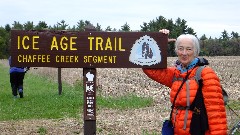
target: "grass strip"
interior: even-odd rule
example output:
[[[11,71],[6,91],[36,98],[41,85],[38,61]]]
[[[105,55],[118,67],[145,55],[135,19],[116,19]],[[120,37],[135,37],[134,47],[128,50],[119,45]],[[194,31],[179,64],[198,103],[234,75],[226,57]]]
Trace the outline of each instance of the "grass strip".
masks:
[[[58,95],[58,83],[48,79],[47,76],[35,75],[28,73],[25,75],[24,84],[24,98],[20,99],[21,98],[15,99],[12,97],[10,84],[9,77],[9,69],[0,64],[0,115],[0,121],[10,120],[33,119],[46,119],[71,118],[79,118],[83,116],[83,88],[80,84],[75,86],[71,86],[63,82],[63,88],[62,95]],[[145,107],[150,106],[153,102],[153,98],[145,98],[139,97],[133,94],[129,94],[129,95],[121,97],[107,97],[97,96],[97,108],[99,109],[103,108],[116,109],[131,109]]]

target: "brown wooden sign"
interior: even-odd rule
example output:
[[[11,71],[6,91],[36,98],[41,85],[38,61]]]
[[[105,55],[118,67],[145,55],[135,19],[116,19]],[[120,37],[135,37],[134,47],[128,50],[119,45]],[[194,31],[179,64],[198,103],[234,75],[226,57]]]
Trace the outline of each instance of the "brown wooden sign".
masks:
[[[157,32],[100,32],[94,31],[90,32],[62,31],[39,31],[11,30],[11,46],[12,66],[19,66],[42,67],[53,67],[86,68],[160,68],[167,68],[167,35]]]

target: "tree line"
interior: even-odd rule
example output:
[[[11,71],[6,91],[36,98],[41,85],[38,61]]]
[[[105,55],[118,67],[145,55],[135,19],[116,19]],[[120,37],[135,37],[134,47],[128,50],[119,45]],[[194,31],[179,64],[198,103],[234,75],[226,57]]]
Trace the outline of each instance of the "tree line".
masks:
[[[95,27],[90,21],[86,20],[79,20],[76,25],[70,26],[66,22],[65,20],[61,20],[52,26],[47,24],[45,21],[39,21],[39,23],[35,25],[32,21],[28,21],[22,24],[18,21],[14,21],[12,25],[8,24],[7,23],[4,27],[0,26],[0,59],[4,59],[9,57],[10,39],[10,33],[12,29],[23,30],[59,30],[80,31],[84,31],[86,26],[91,25],[98,31],[104,31],[125,32],[129,32],[137,30],[131,30],[130,26],[127,22],[122,25],[120,29],[112,28],[110,25],[103,29],[98,22]],[[198,37],[200,42],[201,50],[200,55],[203,56],[240,56],[240,38],[238,33],[233,31],[229,34],[225,29],[221,34],[221,38],[216,38],[208,37],[204,34],[200,37]],[[186,20],[178,18],[174,21],[171,19],[167,19],[162,16],[160,16],[148,22],[144,22],[140,25],[140,29],[136,31],[142,32],[157,32],[163,28],[169,29],[171,32],[169,37],[173,38],[177,38],[180,34],[192,34],[197,36],[193,28],[189,27]],[[172,57],[176,55],[174,51],[174,43],[170,43],[168,47],[168,56]]]

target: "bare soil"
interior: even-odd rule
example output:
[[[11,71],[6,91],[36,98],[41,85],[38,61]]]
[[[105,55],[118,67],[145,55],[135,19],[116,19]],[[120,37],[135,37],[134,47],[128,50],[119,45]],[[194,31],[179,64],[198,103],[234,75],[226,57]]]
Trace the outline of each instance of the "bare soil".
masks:
[[[169,88],[155,82],[148,78],[142,71],[142,69],[124,68],[97,68],[97,81],[98,89],[97,94],[104,96],[123,96],[127,94],[132,93],[142,97],[153,97],[154,101],[154,105],[145,108],[125,110],[109,109],[101,109],[97,110],[97,134],[104,135],[110,134],[115,135],[135,135],[152,134],[154,133],[161,134],[161,127],[163,120],[167,118],[170,112],[169,93]],[[43,128],[47,135],[57,135],[61,134],[66,135],[83,134],[83,119],[77,119],[65,118],[67,119],[50,120],[52,119],[36,120],[6,121],[0,121],[0,135],[12,135],[16,134],[21,135],[36,135],[42,133]],[[228,92],[230,100],[240,100],[240,73],[239,69],[240,65],[240,57],[228,56],[222,56],[220,57],[206,57],[209,61],[211,66],[218,75],[224,88]],[[82,79],[82,68],[62,68],[62,80],[72,85],[76,83],[81,83]],[[36,70],[33,66],[30,71],[30,74],[45,75],[54,80],[57,81],[57,68],[38,67]],[[229,126],[231,126],[232,122],[236,118],[232,112],[228,111],[228,116]],[[168,66],[173,65],[176,58],[172,57],[168,59]],[[0,60],[0,63],[8,67],[7,60]]]

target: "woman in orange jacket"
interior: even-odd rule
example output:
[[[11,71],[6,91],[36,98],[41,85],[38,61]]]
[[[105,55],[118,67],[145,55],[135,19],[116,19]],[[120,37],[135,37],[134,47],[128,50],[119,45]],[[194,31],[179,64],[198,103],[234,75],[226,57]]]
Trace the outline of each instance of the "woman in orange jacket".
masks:
[[[207,66],[203,69],[201,73],[202,83],[202,89],[203,101],[205,106],[206,118],[208,124],[202,124],[198,119],[199,124],[195,122],[191,122],[194,115],[193,114],[204,110],[193,110],[188,107],[193,103],[197,92],[199,85],[195,78],[196,71],[200,65],[208,64],[207,60],[202,61],[197,57],[200,51],[199,42],[197,38],[193,35],[187,34],[183,34],[178,37],[177,40],[168,40],[171,41],[175,41],[175,51],[178,57],[178,59],[174,67],[168,67],[165,69],[143,69],[144,73],[149,77],[154,80],[170,88],[171,88],[170,94],[170,98],[171,104],[175,100],[171,117],[171,120],[174,126],[174,135],[193,135],[197,134],[210,135],[227,135],[227,125],[226,114],[220,81],[213,69]],[[159,31],[166,34],[169,34],[169,30],[163,29]],[[201,129],[204,125],[205,127],[201,134],[197,129]],[[182,87],[178,90],[182,83],[183,83]],[[186,78],[185,82],[182,81]]]

